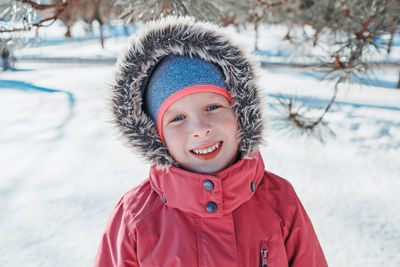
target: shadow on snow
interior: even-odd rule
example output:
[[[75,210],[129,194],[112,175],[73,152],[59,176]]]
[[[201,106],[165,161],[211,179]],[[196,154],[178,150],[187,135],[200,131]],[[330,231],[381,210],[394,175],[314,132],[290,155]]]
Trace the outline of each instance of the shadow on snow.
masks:
[[[364,85],[392,89],[397,89],[397,81],[389,79],[386,79],[377,73],[378,72],[384,72],[378,69],[374,72],[360,76],[362,75],[352,77],[351,83],[354,84]],[[276,69],[264,67],[266,69],[270,72],[274,73],[275,72],[293,74],[297,74],[317,79],[318,80],[323,80],[326,74],[322,72],[312,71],[308,70],[284,69]],[[397,77],[398,73],[395,68],[393,72],[395,77]],[[296,67],[296,65],[294,64],[291,66]],[[280,64],[275,64],[278,66]]]
[[[38,92],[49,93],[59,93],[67,95],[68,99],[68,114],[61,123],[51,128],[58,131],[58,135],[53,139],[58,139],[62,137],[63,134],[62,131],[64,128],[73,117],[75,104],[76,101],[74,96],[71,92],[43,87],[37,86],[27,82],[12,80],[0,80],[0,90],[16,90],[26,92],[34,91]]]

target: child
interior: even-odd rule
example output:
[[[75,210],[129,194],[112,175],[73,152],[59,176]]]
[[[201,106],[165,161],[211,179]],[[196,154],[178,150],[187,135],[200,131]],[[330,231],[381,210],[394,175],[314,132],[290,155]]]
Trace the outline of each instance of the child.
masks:
[[[115,122],[128,143],[153,164],[148,178],[142,184],[125,194],[112,212],[99,248],[95,266],[204,266],[323,267],[327,264],[311,223],[292,186],[285,180],[264,170],[264,164],[258,149],[262,142],[263,122],[259,92],[255,80],[254,68],[245,55],[218,27],[208,23],[196,22],[191,18],[170,17],[149,24],[148,28],[133,38],[130,47],[119,61],[112,97]]]

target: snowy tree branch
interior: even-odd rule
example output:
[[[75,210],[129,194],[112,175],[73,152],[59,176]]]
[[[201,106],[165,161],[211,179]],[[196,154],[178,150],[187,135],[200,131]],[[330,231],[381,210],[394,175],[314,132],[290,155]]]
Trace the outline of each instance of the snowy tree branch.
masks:
[[[63,3],[57,4],[39,4],[35,2],[28,0],[18,0],[29,5],[33,8],[37,10],[44,10],[51,9],[62,10],[64,9],[70,4],[71,0],[67,1]]]
[[[33,29],[33,28],[37,28],[50,25],[60,18],[61,15],[69,9],[80,0],[67,0],[66,2],[59,4],[39,4],[35,2],[28,0],[20,0],[13,3],[15,6],[19,2],[26,5],[31,7],[32,11],[35,13],[39,11],[50,10],[54,10],[55,13],[40,20],[36,22],[32,22],[29,18],[28,20],[25,14],[13,14],[15,8],[11,8],[5,11],[0,19],[8,16],[15,20],[16,24],[12,20],[7,23],[4,22],[0,24],[0,33],[11,33],[16,32],[29,31]],[[49,25],[45,25],[45,22],[53,21]],[[22,13],[22,11],[19,12]],[[22,24],[22,26],[19,25]]]

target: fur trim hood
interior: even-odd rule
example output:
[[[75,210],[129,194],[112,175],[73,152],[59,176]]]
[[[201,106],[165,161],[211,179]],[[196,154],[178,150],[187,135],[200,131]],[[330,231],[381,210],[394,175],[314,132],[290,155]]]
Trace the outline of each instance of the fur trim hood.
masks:
[[[111,104],[114,122],[119,129],[126,143],[152,164],[156,163],[160,168],[172,166],[179,166],[170,155],[167,148],[163,144],[157,131],[156,124],[143,110],[143,92],[149,74],[157,63],[168,54],[176,54],[199,58],[217,64],[223,71],[232,99],[232,107],[238,119],[240,144],[239,150],[245,158],[258,150],[260,145],[263,141],[263,124],[260,95],[256,81],[254,66],[241,48],[231,40],[223,30],[214,24],[203,22],[196,22],[192,17],[167,17],[161,20],[149,22],[146,28],[133,35],[126,50],[119,59],[116,66],[114,83],[111,89]]]

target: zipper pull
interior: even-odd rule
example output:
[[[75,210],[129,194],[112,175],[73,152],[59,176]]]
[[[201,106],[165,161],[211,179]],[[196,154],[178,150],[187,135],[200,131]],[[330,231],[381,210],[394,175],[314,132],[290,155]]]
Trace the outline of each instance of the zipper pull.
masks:
[[[261,249],[260,254],[261,252],[261,267],[268,267],[267,258],[268,254],[268,250],[266,249]]]

